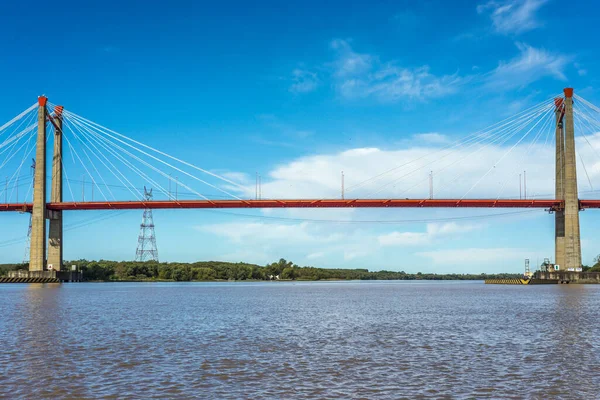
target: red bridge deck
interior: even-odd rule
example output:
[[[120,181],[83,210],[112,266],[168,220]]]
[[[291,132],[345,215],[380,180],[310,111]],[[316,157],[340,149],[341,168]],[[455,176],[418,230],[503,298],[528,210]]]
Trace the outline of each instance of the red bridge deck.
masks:
[[[349,199],[345,200],[337,199],[290,199],[288,200],[205,200],[139,201],[91,202],[73,202],[47,203],[47,208],[51,210],[118,210],[151,208],[156,209],[207,209],[260,208],[383,208],[387,207],[396,208],[539,208],[556,210],[563,208],[563,201],[550,199],[540,200],[530,200],[456,199]],[[18,211],[27,212],[32,210],[32,203],[14,203],[12,204],[0,204],[0,211]],[[600,208],[600,200],[580,200],[581,209],[594,208]]]

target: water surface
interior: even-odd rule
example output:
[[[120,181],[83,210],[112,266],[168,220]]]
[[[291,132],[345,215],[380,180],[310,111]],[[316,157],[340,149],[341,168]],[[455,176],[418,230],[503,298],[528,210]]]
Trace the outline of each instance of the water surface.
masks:
[[[599,338],[600,285],[487,286],[480,282],[391,282],[131,283],[40,285],[0,285],[0,398],[416,398],[512,397],[517,398],[595,398],[598,394],[597,379],[600,374]]]

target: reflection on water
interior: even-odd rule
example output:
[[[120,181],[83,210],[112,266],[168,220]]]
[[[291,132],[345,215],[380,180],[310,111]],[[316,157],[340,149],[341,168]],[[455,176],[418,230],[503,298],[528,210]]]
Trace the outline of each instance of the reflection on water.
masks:
[[[189,398],[365,398],[438,397],[451,394],[457,397],[559,397],[592,398],[598,394],[592,379],[600,373],[599,333],[600,285],[579,285],[507,286],[456,282],[333,282],[297,283],[272,282],[262,283],[134,284],[0,285],[0,398],[94,398],[98,397]]]

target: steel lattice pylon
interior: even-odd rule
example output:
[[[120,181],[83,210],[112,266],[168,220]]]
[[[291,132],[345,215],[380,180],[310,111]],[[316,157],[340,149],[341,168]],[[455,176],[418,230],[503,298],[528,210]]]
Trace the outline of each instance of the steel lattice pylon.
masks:
[[[135,261],[144,261],[153,260],[158,261],[158,255],[153,218],[152,209],[146,208],[144,210],[142,222],[140,226],[140,231],[136,253]],[[152,201],[152,189],[148,190],[144,187],[145,201]]]

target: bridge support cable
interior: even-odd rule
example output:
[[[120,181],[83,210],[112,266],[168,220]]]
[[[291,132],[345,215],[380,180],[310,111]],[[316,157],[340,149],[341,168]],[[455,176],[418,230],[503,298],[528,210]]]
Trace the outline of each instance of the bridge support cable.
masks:
[[[172,195],[162,186],[130,162],[122,155],[118,154],[117,150],[155,171],[164,177],[170,177],[165,172],[153,166],[144,160],[103,136],[100,135],[90,130],[84,126],[79,125],[82,134],[96,143],[133,171],[144,180],[151,183],[170,199],[173,199]],[[190,188],[186,184],[179,183],[184,187],[201,197],[207,199],[206,197]]]
[[[512,131],[511,131],[509,136],[497,145],[498,150],[512,139],[518,136],[519,140],[513,148],[520,143],[528,133],[528,131],[520,137],[518,135],[529,126],[533,125],[534,126],[538,124],[540,120],[543,120],[548,111],[552,108],[551,104],[548,108],[543,108],[537,113],[526,120],[513,127]],[[454,184],[461,178],[465,175],[466,171],[462,173],[459,173],[456,177],[445,183],[444,188]],[[499,163],[501,159],[511,152],[511,149],[510,149],[502,155],[500,159],[495,163]],[[485,175],[478,180],[470,190],[471,190],[480,182],[485,178]],[[495,169],[493,165],[488,173]],[[467,195],[465,194],[462,198],[463,198]],[[497,199],[499,196],[496,196]]]
[[[110,173],[132,194],[134,198],[143,199],[143,195],[139,189],[135,187],[123,173],[120,168],[114,165],[114,163],[106,156],[105,152],[98,148],[92,141],[88,143],[93,147],[95,151],[91,151],[101,162]],[[67,119],[64,120],[69,129],[72,129],[71,124],[69,124]],[[105,149],[110,156],[111,154],[111,149]],[[110,166],[106,165],[107,162]],[[137,193],[133,191],[137,191]],[[123,178],[125,181],[124,183]]]
[[[440,168],[436,168],[436,176],[443,176],[443,172],[467,159],[475,159],[478,154],[494,145],[501,146],[504,144],[517,134],[521,128],[521,124],[497,133],[489,138],[485,139],[492,139],[487,143],[480,141],[474,143],[466,148],[467,151],[473,147],[477,147],[473,151],[469,152]],[[441,192],[449,186],[460,179],[467,172],[466,171],[456,175],[453,179],[445,182],[442,180],[438,188],[438,193]],[[423,179],[414,185],[403,191],[399,195],[401,196],[409,192],[417,187],[422,186],[426,183],[426,179]],[[369,197],[380,192],[391,183],[397,183],[398,180],[394,180],[378,190],[378,191],[370,193],[367,197]],[[401,178],[422,170],[422,168],[418,168],[403,176]],[[437,164],[438,160],[434,160],[431,164]],[[530,118],[527,122],[532,120],[535,116]]]
[[[114,201],[116,198],[112,192],[110,188],[105,181],[103,175],[99,171],[91,157],[89,155],[85,148],[82,147],[81,149],[90,164],[98,177],[109,194]],[[75,132],[67,122],[63,125],[71,132],[73,136],[80,144],[88,149],[93,154],[95,154],[98,159],[102,162],[102,161],[93,150],[89,148],[89,147]],[[102,193],[101,185],[96,184],[98,190]],[[92,184],[96,183],[94,178],[91,175],[90,177],[92,180]],[[72,146],[69,147],[73,148]]]
[[[575,129],[579,134],[591,148],[597,154],[595,150],[589,141],[586,134],[585,135],[585,130],[591,126],[582,118],[581,118],[579,114],[574,111],[574,121]],[[594,188],[585,163],[584,159],[582,155],[582,149],[576,149],[576,155],[584,172],[587,179],[588,184],[590,187],[591,192],[594,192]],[[578,193],[582,193],[579,190]]]
[[[600,130],[600,123],[593,115],[593,108],[589,107],[582,107],[580,103],[578,107],[574,107],[574,115],[575,123],[580,127],[577,131],[581,134],[579,136],[583,138],[594,155],[600,160],[600,154],[597,148],[593,146],[590,140],[594,140],[593,136],[597,135]],[[585,133],[586,127],[589,131],[590,137]]]
[[[30,135],[37,128],[37,123],[32,123],[35,119],[36,116],[35,113],[31,113],[27,119],[27,122],[24,118],[17,130],[16,128],[11,134],[10,133],[7,137],[0,145],[0,149],[4,149],[0,153],[1,156],[8,151],[11,151],[18,144],[21,139],[25,138]],[[26,128],[20,129],[20,125],[26,121]],[[6,158],[0,166],[1,169],[7,162]]]
[[[134,150],[151,158],[198,181],[224,193],[230,197],[237,198],[236,196],[189,173],[141,149],[142,148],[159,155],[211,176],[246,192],[250,189],[247,187],[215,173],[206,170],[147,145],[119,133],[87,119],[70,112],[65,112],[65,115],[69,118],[96,131],[104,136],[107,136]]]
[[[103,136],[76,122],[75,123],[81,130],[84,136],[88,137],[88,140],[92,140],[102,147],[139,176],[145,181],[152,183],[153,187],[157,188],[168,198],[172,199],[172,195],[160,184],[150,177],[140,169],[127,160],[123,155],[124,154],[143,165],[148,167],[155,172],[164,177],[169,178],[168,174],[144,160]],[[199,192],[198,195],[203,197]],[[123,154],[119,154],[120,151]]]
[[[475,142],[470,144],[464,149],[460,148],[413,170],[392,181],[385,184],[376,191],[369,193],[368,197],[372,196],[379,193],[392,184],[397,184],[400,180],[426,168],[432,168],[431,165],[437,164],[443,159],[457,151],[462,151],[466,153],[440,168],[435,169],[437,177],[451,167],[467,159],[473,159],[475,155],[494,145],[501,146],[508,142],[512,138],[525,126],[531,123],[541,116],[550,106],[546,103],[544,106],[537,109],[533,112],[522,116],[516,120],[506,124],[503,128],[490,135],[486,135]],[[455,178],[449,181],[441,183],[438,187],[438,193],[456,181],[467,172],[463,172],[458,174]],[[428,181],[428,177],[400,193],[401,196],[419,186],[424,185]],[[475,149],[470,151],[473,147]]]
[[[85,162],[82,160],[77,151],[76,151],[68,138],[68,136],[64,136],[64,138],[71,151],[72,151],[80,162],[87,175],[91,179],[92,185],[95,185],[95,181],[93,176],[88,169]],[[107,197],[106,196],[102,190],[98,187],[100,193],[105,200],[108,201]]]
[[[122,187],[126,189],[136,198],[140,200],[144,198],[141,192],[127,177],[123,172],[123,168],[120,168],[111,161],[108,156],[112,156],[119,162],[123,163],[127,169],[131,169],[131,163],[117,153],[111,148],[99,142],[97,143],[103,148],[99,148],[95,143],[96,139],[90,140],[90,137],[75,124],[71,123],[67,120],[66,120],[69,131],[78,139],[78,141],[88,148],[88,149],[113,176],[121,183]],[[105,182],[106,187],[110,186]],[[87,139],[87,142],[83,139]]]
[[[478,147],[473,151],[462,156],[456,159],[452,162],[439,169],[435,169],[438,176],[451,167],[467,159],[473,159],[479,153],[493,146],[500,147],[502,146],[515,136],[526,126],[538,118],[545,111],[542,109],[536,114],[531,116],[526,120],[514,125],[499,133],[496,137],[492,137],[490,142]],[[452,185],[465,175],[467,170],[456,175],[454,178],[442,183],[438,186],[438,192],[441,192],[449,186]],[[401,195],[419,186],[424,185],[425,181],[425,180],[419,182],[412,187],[402,192]]]
[[[103,136],[83,125],[82,125],[75,121],[74,126],[80,133],[83,137],[87,138],[89,142],[99,153],[103,153],[96,145],[96,144],[104,149],[107,153],[111,155],[121,162],[128,168],[132,170],[146,182],[150,182],[170,199],[174,199],[171,193],[166,191],[166,189],[130,162],[121,154],[118,151],[148,167],[162,176],[168,178],[170,177],[163,171],[155,167],[144,160]],[[180,183],[181,186],[189,190],[200,197],[207,199],[206,197],[183,183]]]
[[[10,192],[8,195],[9,198],[13,199],[13,194],[17,193],[16,198],[16,202],[20,201],[19,200],[18,191],[19,187],[24,184],[28,185],[30,181],[23,183],[19,183],[21,176],[22,178],[21,171],[23,166],[25,162],[32,154],[35,149],[35,140],[31,140],[35,138],[35,135],[31,134],[27,136],[24,136],[25,140],[23,142],[5,161],[0,168],[7,164],[4,164],[9,161],[17,155],[19,154],[21,149],[25,148],[21,160],[17,166],[14,172],[8,180],[8,187],[11,188]],[[0,191],[0,195],[2,194]]]
[[[31,113],[38,108],[38,106],[37,102],[16,116],[12,119],[0,126],[0,136],[10,131],[10,127],[20,120],[23,120],[28,114],[31,115],[35,115],[35,113]],[[15,130],[16,129],[22,125],[19,125]]]
[[[459,157],[450,163],[440,168],[435,168],[436,175],[440,175],[444,171],[462,161],[468,158],[472,158],[476,154],[494,144],[499,143],[502,145],[516,134],[522,125],[533,120],[543,112],[544,107],[529,114],[524,115],[516,120],[506,124],[501,130],[498,130],[492,134],[487,134],[467,146],[464,149],[456,146],[454,150],[415,169],[381,186],[378,190],[370,192],[366,197],[369,197],[381,192],[392,184],[396,184],[403,179],[425,168],[429,168],[433,169],[433,166],[439,164],[441,160],[460,151],[467,151],[465,155]],[[428,177],[410,188],[400,193],[400,196],[416,187],[423,185],[427,182]],[[450,184],[448,183],[442,183],[438,188],[438,193]],[[475,150],[469,152],[470,148],[475,148]]]
[[[360,188],[374,181],[379,180],[386,175],[406,166],[428,157],[437,157],[439,154],[449,150],[453,151],[455,148],[492,136],[497,132],[506,129],[524,119],[526,119],[545,108],[552,99],[552,97],[523,111],[496,123],[482,130],[476,132],[458,140],[433,152],[408,161],[374,176],[346,188],[347,193]]]
[[[598,108],[579,96],[575,95],[574,97],[578,100],[575,104],[574,109],[574,114],[575,124],[579,125],[577,131],[584,140],[590,149],[593,155],[598,158],[596,162],[600,161],[600,154],[597,149],[590,140],[594,141],[600,130],[600,123],[594,115],[598,115]],[[579,148],[579,156],[590,186],[594,193],[593,185],[584,162],[581,152]],[[589,136],[584,132],[588,129]]]
[[[513,172],[503,181],[495,199],[500,199],[508,182],[524,167],[526,162],[532,155],[532,151],[535,147],[540,139],[543,137],[545,138],[543,145],[540,144],[544,149],[553,130],[553,123],[554,119],[552,115],[545,114],[542,118],[544,122],[533,139],[524,151],[522,156],[519,160],[517,165],[510,168]],[[535,190],[528,198],[535,199],[537,193]],[[525,198],[527,198],[527,194],[525,193]]]
[[[465,199],[468,194],[491,172],[495,169],[497,165],[521,143],[535,128],[540,122],[543,118],[537,121],[516,143],[495,162],[493,166],[489,168],[483,176],[476,181],[473,185],[460,199]],[[550,106],[547,111],[547,115],[551,113],[553,109],[553,106]]]
[[[240,198],[228,192],[193,175],[186,171],[174,166],[167,162],[132,145],[108,133],[97,130],[95,130],[95,135],[101,134],[102,139],[114,147],[118,147],[122,151],[144,164],[148,166],[165,177],[169,175],[153,167],[152,166],[131,153],[126,151],[125,149],[114,142],[107,138],[111,138],[124,145],[165,165],[191,178],[211,187],[236,199]],[[75,123],[81,124],[81,122],[74,118]],[[194,192],[204,198],[206,197],[196,192]],[[88,125],[89,129],[92,126]],[[185,187],[189,190],[191,188]]]
[[[62,166],[62,171],[65,177],[64,179],[67,184],[67,187],[71,196],[71,198],[74,202],[75,198],[75,197],[71,186],[69,177],[68,176],[67,169],[64,164],[64,160],[61,160]]]
[[[549,142],[551,145],[553,141],[555,144],[554,151],[556,148],[556,135],[553,135],[553,133],[556,133],[556,126],[555,126],[551,123],[549,123],[547,128],[547,132],[543,147],[545,149]],[[547,197],[551,198],[556,196],[552,194],[545,194],[537,193],[540,191],[536,189],[530,197],[532,199]],[[552,117],[549,121],[553,121]],[[552,137],[554,139],[549,139]]]

